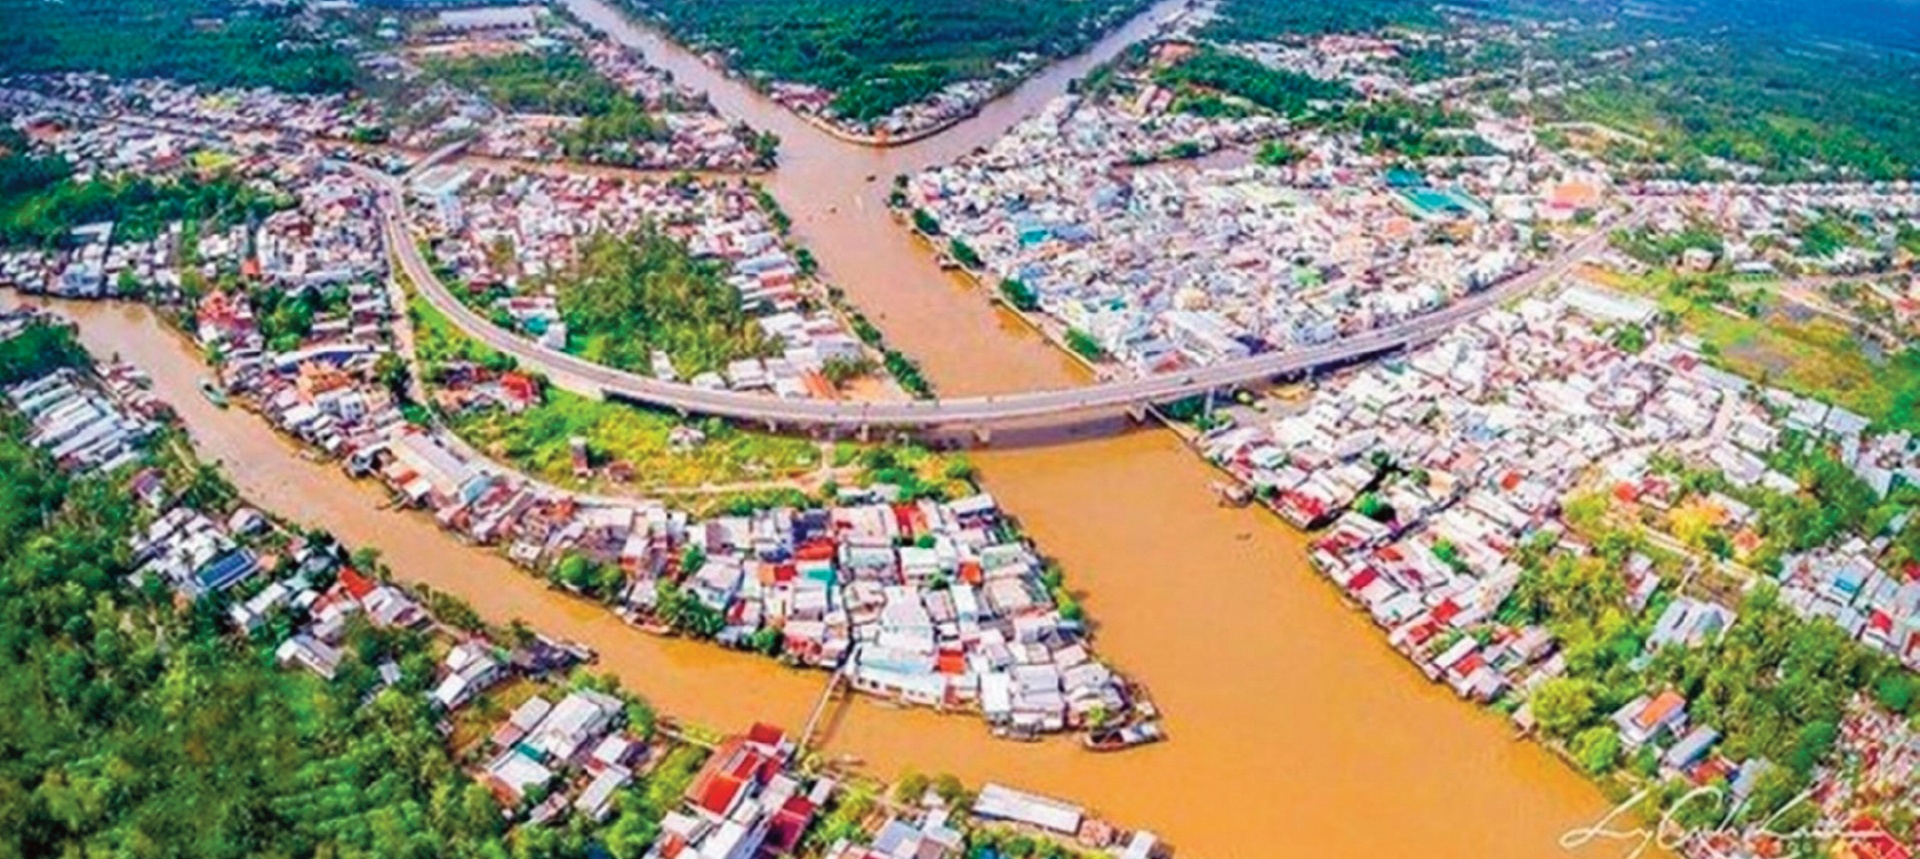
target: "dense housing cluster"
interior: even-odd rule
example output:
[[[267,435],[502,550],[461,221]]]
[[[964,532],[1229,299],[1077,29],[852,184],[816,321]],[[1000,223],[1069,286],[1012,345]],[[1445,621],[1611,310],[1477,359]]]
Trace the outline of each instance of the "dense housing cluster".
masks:
[[[1042,834],[1098,848],[1125,843],[1130,859],[1156,856],[1152,834],[1123,832],[1068,803],[990,784],[975,799],[954,779],[902,781],[899,806],[877,813],[874,796],[886,786],[821,767],[790,733],[758,723],[740,734],[714,735],[662,719],[634,695],[580,668],[592,652],[518,627],[492,628],[457,600],[392,583],[376,553],[355,551],[245,504],[230,485],[157,426],[168,410],[145,393],[143,376],[118,364],[98,372],[58,320],[34,310],[0,310],[1,460],[8,500],[9,581],[77,541],[75,517],[91,517],[102,554],[65,579],[19,590],[13,605],[44,604],[60,588],[87,604],[89,620],[143,639],[81,636],[78,641],[31,624],[9,624],[10,643],[29,636],[69,654],[100,659],[118,642],[144,641],[132,658],[148,666],[171,650],[190,651],[156,675],[196,689],[245,690],[251,705],[278,713],[313,706],[321,723],[293,716],[248,730],[272,732],[290,751],[271,761],[237,750],[204,762],[252,779],[253,791],[219,795],[222,810],[245,810],[246,828],[222,827],[218,838],[278,838],[288,844],[355,844],[390,853],[401,845],[365,818],[454,802],[460,810],[405,834],[406,844],[496,844],[552,856],[592,848],[612,857],[713,857],[803,853],[851,857],[902,848],[938,859]],[[187,787],[174,778],[156,785],[131,763],[112,776],[129,811],[101,809],[68,826],[8,834],[29,844],[80,843],[141,832],[141,809],[159,808]],[[226,698],[174,699],[150,681],[131,677],[113,690],[197,737]],[[50,416],[98,408],[119,415],[96,440],[113,446],[111,459],[76,454],[68,434],[42,428]],[[421,761],[396,780],[359,763],[367,755]],[[36,722],[78,733],[84,716],[47,709]],[[289,801],[317,790],[337,794],[326,806]],[[118,729],[91,741],[116,745],[129,740]],[[8,672],[9,684],[27,683],[32,672]],[[298,779],[276,771],[297,758]],[[1051,855],[1074,855],[1057,843],[1045,842]],[[277,822],[269,834],[254,832],[261,819]],[[118,432],[137,420],[146,428],[138,434]]]
[[[614,605],[638,623],[780,655],[795,663],[838,671],[857,689],[904,702],[943,709],[976,710],[1009,734],[1034,734],[1117,724],[1128,720],[1137,702],[1135,690],[1089,655],[1077,606],[1057,604],[1058,580],[985,494],[945,502],[901,497],[898,486],[842,487],[834,503],[819,507],[776,506],[703,520],[654,502],[576,496],[522,481],[462,457],[431,435],[406,432],[369,460],[400,497],[427,507],[441,524],[482,545],[500,545],[511,560]]]
[[[370,136],[424,150],[463,140],[475,154],[543,161],[567,158],[623,167],[750,170],[772,166],[773,140],[715,114],[703,95],[679,85],[638,53],[541,6],[518,5],[382,16],[372,35],[379,49],[363,60],[373,78],[384,111]]]
[[[879,364],[866,345],[852,334],[809,271],[784,240],[781,214],[752,186],[720,182],[675,182],[533,172],[493,172],[449,165],[420,175],[413,183],[438,260],[462,281],[465,301],[551,348],[582,352],[594,360],[674,381],[683,379],[702,387],[765,391],[789,397],[839,397],[839,386]],[[629,260],[612,243],[641,234],[644,260]]]
[[[600,597],[647,625],[757,649],[842,673],[855,689],[941,709],[977,710],[1003,732],[1022,735],[1123,725],[1133,717],[1138,692],[1090,656],[1079,614],[1058,579],[985,494],[942,501],[914,479],[841,488],[823,507],[799,506],[785,495],[741,515],[699,519],[655,501],[576,494],[503,468],[436,424],[404,359],[399,292],[389,284],[376,194],[368,179],[313,151],[236,156],[223,144],[165,138],[164,158],[120,169],[183,171],[200,152],[220,154],[284,208],[217,233],[198,233],[198,223],[172,222],[161,231],[175,242],[141,251],[199,263],[166,279],[155,297],[180,307],[194,336],[221,364],[204,392],[221,405],[234,396],[281,429],[338,459],[351,474],[381,478],[403,503],[428,509],[440,524],[578,591]],[[755,194],[746,186],[640,182],[524,171],[497,173],[447,166],[423,172],[414,191],[429,202],[440,255],[468,273],[467,296],[525,330],[558,340],[604,332],[577,324],[567,257],[590,254],[591,235],[639,234],[657,225],[690,266],[710,257],[725,261],[727,280],[711,280],[734,313],[752,296],[752,325],[782,352],[748,368],[736,358],[694,381],[806,394],[785,369],[799,363],[817,377],[826,362],[860,357],[858,340],[823,325],[835,319],[798,280],[803,276]],[[436,353],[430,402],[463,412],[475,408],[522,412],[541,407],[548,395],[543,382],[509,367],[446,361]],[[576,477],[594,472],[585,439],[569,439]],[[663,340],[652,361],[655,373],[678,374],[669,352],[685,344]],[[705,443],[700,429],[678,427],[669,443],[688,451]],[[58,260],[70,250],[58,249],[21,259]],[[522,290],[537,282],[554,293]]]
[[[1920,245],[1904,57],[1842,76],[1831,43],[1781,44],[1717,7],[1711,38],[1553,0],[1442,8],[1385,0],[1314,6],[1227,0],[1190,10],[991,146],[896,182],[891,203],[949,264],[992,276],[1002,298],[1106,372],[1172,373],[1397,327],[1547,265],[1555,295],[1522,297],[1361,367],[1322,368],[1273,396],[1196,397],[1163,410],[1237,484],[1216,487],[1229,503],[1255,499],[1312,534],[1311,563],[1427,677],[1504,714],[1614,792],[1642,791],[1680,826],[1687,856],[1778,855],[1787,823],[1858,857],[1911,853],[1920,749],[1920,351],[1914,351]],[[208,352],[207,399],[246,406],[457,534],[654,632],[701,638],[823,670],[827,687],[976,714],[1007,738],[1076,730],[1098,751],[1162,738],[1143,691],[1095,659],[1075,595],[991,495],[923,451],[756,439],[736,427],[582,401],[471,341],[393,278],[370,163],[405,176],[423,248],[469,306],[557,351],[702,387],[836,398],[878,365],[924,396],[913,367],[819,285],[772,199],[754,187],[687,175],[661,182],[626,168],[749,170],[770,166],[776,141],[725,119],[642,57],[536,6],[356,14],[183,0],[176,60],[143,43],[101,62],[127,78],[75,71],[72,6],[116,33],[164,8],[73,0],[20,11],[54,39],[22,38],[0,86],[0,284],[63,297],[153,298]],[[696,857],[814,854],[843,858],[1059,855],[993,834],[997,822],[1141,859],[1157,851],[1065,802],[996,785],[902,790],[883,808],[777,727],[714,740],[670,725],[605,681],[565,671],[588,654],[389,582],[378,563],[246,506],[168,430],[137,369],[92,367],[34,314],[0,313],[0,572],[7,587],[8,690],[37,755],[5,763],[0,785],[33,784],[34,823],[13,834],[29,854],[124,849],[154,794],[198,795],[206,773],[245,772],[248,790],[207,790],[208,844],[245,839],[253,852],[476,853]],[[879,145],[934,133],[1144,4],[658,2],[651,12],[837,136]],[[705,470],[717,447],[750,446],[698,511],[642,497],[632,485]],[[242,728],[198,701],[204,688],[262,704],[266,716]],[[171,743],[114,743],[156,712]],[[366,759],[419,762],[368,784]],[[374,100],[347,96],[348,48]],[[141,786],[132,758],[171,783]]]
[[[1111,357],[1135,373],[1157,373],[1319,343],[1416,317],[1515,274],[1556,247],[1570,222],[1597,218],[1609,206],[1606,178],[1537,147],[1531,130],[1485,111],[1457,131],[1485,144],[1484,152],[1432,158],[1409,167],[1394,152],[1380,152],[1369,134],[1322,122],[1298,131],[1287,115],[1234,95],[1238,107],[1222,112],[1196,109],[1187,91],[1195,86],[1166,76],[1208,56],[1181,42],[1164,42],[1114,72],[1097,92],[1063,98],[983,151],[908,178],[896,202],[914,209],[917,228],[950,237],[958,261],[987,271],[1014,305],[1039,312],[1084,354]],[[1350,44],[1330,39],[1321,52],[1351,52]],[[1207,79],[1229,91],[1239,78]]]
[[[1685,341],[1649,338],[1656,308],[1644,301],[1574,285],[1555,298],[1488,313],[1400,360],[1325,383],[1309,405],[1272,417],[1248,409],[1245,421],[1202,438],[1206,452],[1296,524],[1326,528],[1314,541],[1313,564],[1383,628],[1396,648],[1465,698],[1513,709],[1525,729],[1540,727],[1592,773],[1627,766],[1639,779],[1728,783],[1732,799],[1777,805],[1808,781],[1822,794],[1854,790],[1858,803],[1832,802],[1820,811],[1829,824],[1861,819],[1878,826],[1902,805],[1854,787],[1873,777],[1803,759],[1763,782],[1784,754],[1721,689],[1697,686],[1679,666],[1687,657],[1751,640],[1821,639],[1882,676],[1880,702],[1824,699],[1814,719],[1880,720],[1873,708],[1911,708],[1911,671],[1920,670],[1920,583],[1914,580],[1913,486],[1920,486],[1920,449],[1907,431],[1877,432],[1867,417],[1722,372]],[[1621,617],[1608,647],[1632,647],[1613,664],[1584,650],[1607,617]],[[1568,588],[1586,588],[1583,615],[1561,615]],[[1569,688],[1593,695],[1573,717],[1564,715]],[[1821,524],[1807,518],[1818,504],[1847,507]],[[1694,690],[1712,703],[1689,720]]]

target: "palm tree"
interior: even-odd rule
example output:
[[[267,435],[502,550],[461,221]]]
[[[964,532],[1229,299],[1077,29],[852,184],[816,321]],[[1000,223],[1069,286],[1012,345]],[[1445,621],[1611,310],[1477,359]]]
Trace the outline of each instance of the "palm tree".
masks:
[[[190,507],[206,510],[221,510],[231,505],[238,498],[238,493],[214,463],[198,462],[193,466],[181,495],[181,502]]]

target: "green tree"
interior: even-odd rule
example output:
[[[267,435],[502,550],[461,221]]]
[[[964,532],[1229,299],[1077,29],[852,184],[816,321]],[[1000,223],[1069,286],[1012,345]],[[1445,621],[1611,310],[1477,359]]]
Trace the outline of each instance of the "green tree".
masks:
[[[1076,328],[1067,330],[1065,337],[1068,347],[1077,354],[1090,361],[1102,361],[1106,356],[1105,350],[1093,336]]]
[[[1569,751],[1587,772],[1594,775],[1603,775],[1611,771],[1617,764],[1622,748],[1618,732],[1611,725],[1595,725],[1582,731],[1571,740]]]
[[[1548,735],[1560,738],[1570,737],[1587,723],[1594,714],[1596,705],[1594,686],[1590,682],[1563,677],[1557,677],[1547,681],[1535,690],[1528,700],[1535,720]]]
[[[894,794],[895,801],[902,804],[917,804],[923,796],[927,794],[931,786],[931,780],[926,776],[916,771],[909,770],[895,783]]]
[[[681,371],[690,375],[720,368],[733,359],[774,354],[779,347],[741,306],[740,298],[715,262],[695,258],[687,248],[653,226],[626,238],[600,234],[586,239],[574,266],[556,278],[560,310],[568,325],[569,349],[594,362],[632,371],[651,372],[653,350],[665,351]]]
[[[395,353],[389,352],[381,355],[377,360],[373,371],[376,379],[398,398],[406,398],[410,386],[411,376],[405,359]]]
[[[1279,167],[1291,165],[1303,157],[1303,152],[1285,140],[1274,139],[1263,142],[1257,152],[1256,160],[1263,165]]]
[[[949,241],[949,252],[955,261],[968,269],[977,270],[982,267],[983,261],[976,251],[966,242],[958,238]]]
[[[915,229],[929,236],[937,236],[942,235],[942,230],[938,220],[929,212],[923,208],[915,208],[911,216]]]
[[[1015,308],[1024,312],[1031,312],[1040,308],[1037,294],[1022,280],[1015,278],[1009,278],[1001,281],[1001,292],[1008,302]]]

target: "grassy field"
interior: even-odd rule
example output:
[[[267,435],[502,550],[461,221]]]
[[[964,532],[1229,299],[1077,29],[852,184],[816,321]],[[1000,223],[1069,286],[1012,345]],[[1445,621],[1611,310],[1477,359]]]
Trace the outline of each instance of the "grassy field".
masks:
[[[573,477],[569,442],[574,436],[585,438],[596,464],[615,461],[633,465],[637,487],[684,487],[711,484],[803,478],[819,466],[819,453],[810,441],[745,432],[717,420],[699,422],[707,440],[688,451],[677,452],[670,448],[668,434],[681,423],[676,417],[550,390],[544,404],[517,415],[491,410],[454,419],[454,427],[468,442],[529,472],[561,485],[584,485]]]
[[[1911,350],[1897,355],[1879,355],[1839,321],[1793,308],[1778,300],[1764,284],[1736,284],[1733,292],[1759,314],[1750,315],[1704,300],[1672,274],[1658,272],[1643,278],[1607,274],[1593,276],[1599,283],[1656,300],[1683,332],[1699,339],[1703,351],[1724,369],[1751,379],[1844,406],[1890,429],[1920,429],[1920,356]]]
[[[903,497],[957,498],[976,492],[974,465],[962,454],[937,452],[914,444],[860,444],[844,440],[825,446],[808,439],[748,431],[718,419],[684,419],[675,414],[593,399],[549,387],[542,404],[516,415],[495,407],[449,418],[450,425],[463,439],[491,456],[557,485],[594,489],[605,486],[576,480],[572,472],[570,439],[585,438],[596,465],[618,460],[633,466],[633,488],[672,496],[678,505],[700,514],[795,501],[796,492],[817,493],[822,475],[841,485],[891,484],[900,487]],[[446,317],[416,294],[408,302],[422,369],[452,360],[497,367],[504,357],[462,334]],[[694,426],[707,440],[690,450],[675,450],[669,440],[676,427]]]
[[[550,388],[542,404],[516,415],[497,408],[451,417],[450,424],[465,440],[484,451],[530,473],[560,485],[582,486],[573,476],[569,442],[574,436],[585,438],[596,463],[619,461],[633,466],[637,487],[681,487],[720,483],[781,480],[805,475],[821,465],[820,449],[810,440],[748,432],[718,420],[683,421],[676,415],[593,399]],[[485,363],[484,351],[417,295],[409,302],[420,356],[424,365],[455,359]],[[669,440],[675,428],[690,423],[706,434],[706,441],[684,452],[674,451]]]
[[[585,485],[573,477],[569,443],[576,436],[585,439],[596,464],[615,461],[633,465],[637,487],[675,487],[802,478],[819,466],[819,453],[810,441],[744,432],[719,421],[700,422],[707,441],[685,452],[675,452],[668,443],[669,433],[681,423],[676,417],[550,390],[544,404],[515,416],[494,409],[453,419],[454,428],[470,443],[533,474],[562,485]]]

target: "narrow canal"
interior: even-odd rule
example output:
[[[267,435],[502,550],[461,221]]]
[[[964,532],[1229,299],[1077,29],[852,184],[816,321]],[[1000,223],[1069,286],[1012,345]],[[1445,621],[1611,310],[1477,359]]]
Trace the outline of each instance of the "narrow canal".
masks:
[[[1021,744],[992,740],[976,719],[855,702],[835,714],[828,751],[862,759],[880,773],[952,771],[971,782],[1000,781],[1086,803],[1117,822],[1153,828],[1189,857],[1348,857],[1406,855],[1492,859],[1560,856],[1559,833],[1598,818],[1607,807],[1599,792],[1535,745],[1513,741],[1505,723],[1433,686],[1386,647],[1382,636],[1307,568],[1302,537],[1261,512],[1216,507],[1208,468],[1168,433],[1155,430],[976,453],[985,484],[1065,568],[1098,625],[1097,650],[1148,686],[1167,713],[1171,742],[1119,755],[1091,755],[1066,742]],[[667,711],[723,728],[765,719],[800,726],[826,678],[821,673],[788,671],[756,658],[640,634],[601,609],[562,596],[496,558],[462,546],[421,517],[381,511],[377,489],[349,481],[334,465],[309,462],[249,413],[216,409],[197,394],[199,356],[142,307],[67,304],[95,352],[121,354],[151,372],[161,395],[176,404],[202,453],[224,462],[248,497],[359,544],[378,547],[401,575],[463,597],[494,622],[516,618],[596,648],[608,669]],[[1060,386],[1084,381],[1082,371],[958,279],[944,273],[885,213],[890,177],[980,147],[1063,90],[1068,80],[1147,33],[1174,2],[1149,12],[1081,58],[1062,63],[951,131],[911,146],[879,151],[843,143],[798,119],[596,0],[567,0],[574,13],[642,50],[685,82],[710,93],[720,110],[783,137],[782,168],[768,181],[826,271],[945,392],[974,393]],[[1600,843],[1578,856],[1623,857],[1627,849]]]

